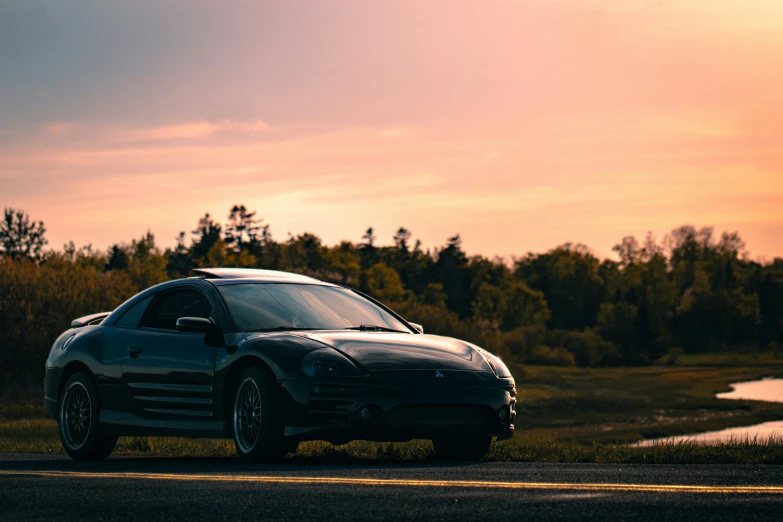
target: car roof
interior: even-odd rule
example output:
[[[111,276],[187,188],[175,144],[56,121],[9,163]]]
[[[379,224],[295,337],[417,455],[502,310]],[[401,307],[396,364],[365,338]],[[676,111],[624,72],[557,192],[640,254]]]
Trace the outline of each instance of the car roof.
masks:
[[[252,280],[256,282],[295,283],[324,284],[329,284],[311,277],[294,273],[280,271],[260,269],[236,268],[200,268],[193,271],[210,281],[217,283],[223,280]]]

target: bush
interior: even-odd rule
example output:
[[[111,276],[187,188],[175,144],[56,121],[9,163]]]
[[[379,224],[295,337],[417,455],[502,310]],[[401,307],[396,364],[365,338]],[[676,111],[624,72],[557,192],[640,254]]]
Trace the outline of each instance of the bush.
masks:
[[[572,367],[576,365],[573,355],[562,347],[550,348],[544,345],[540,345],[532,350],[528,356],[528,364],[555,366],[565,366]]]
[[[670,347],[666,355],[667,360],[667,364],[671,365],[675,365],[678,361],[680,357],[684,356],[684,351],[681,347]]]
[[[583,331],[567,331],[559,330],[551,331],[547,337],[550,345],[562,346],[573,355],[577,365],[581,367],[591,367],[615,365],[619,363],[621,358],[619,350],[615,344],[602,338],[596,331],[589,328]]]
[[[54,340],[69,327],[71,320],[87,314],[112,310],[137,291],[126,274],[112,272],[104,273],[92,266],[85,266],[55,258],[40,265],[28,260],[15,261],[8,258],[0,258],[0,382],[2,395],[23,395],[42,386],[45,362]]]
[[[537,347],[546,343],[546,329],[542,326],[529,326],[516,329],[504,335],[503,340],[503,355],[509,359],[521,363],[528,362],[531,352]]]
[[[504,337],[503,356],[508,358],[509,362],[513,361],[521,364],[529,364],[563,366],[575,366],[577,362],[573,354],[561,346],[551,348],[545,343],[550,334],[543,326],[532,326],[520,328],[508,333]]]

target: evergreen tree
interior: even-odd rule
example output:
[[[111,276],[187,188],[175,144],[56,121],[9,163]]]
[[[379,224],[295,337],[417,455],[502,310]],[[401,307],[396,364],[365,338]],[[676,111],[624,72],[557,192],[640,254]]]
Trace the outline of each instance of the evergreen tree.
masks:
[[[177,243],[175,249],[167,251],[168,262],[167,267],[167,273],[172,278],[186,277],[190,275],[195,265],[191,257],[188,249],[185,245],[185,232],[182,230],[176,238]]]
[[[117,270],[125,270],[128,266],[129,256],[125,248],[117,244],[110,247],[108,260],[104,267],[104,271]]]
[[[190,254],[195,260],[204,258],[212,248],[216,242],[222,238],[222,229],[221,225],[214,221],[211,217],[209,213],[205,213],[205,215],[200,219],[197,228],[191,232],[195,237],[190,249]]]
[[[40,259],[44,248],[48,242],[45,236],[46,230],[42,221],[31,221],[28,214],[23,211],[5,207],[3,219],[0,223],[0,256],[5,256],[14,259],[21,258]]]
[[[244,205],[234,205],[232,208],[228,217],[228,224],[226,225],[225,240],[226,244],[237,252],[247,249],[252,244],[257,250],[261,244],[259,237],[263,237],[264,232],[268,233],[261,224],[264,220],[256,217],[257,211],[249,212]]]
[[[362,264],[362,268],[365,270],[377,263],[378,259],[378,254],[377,249],[374,244],[377,238],[375,236],[373,227],[369,227],[362,237],[362,241],[360,244],[360,251]]]

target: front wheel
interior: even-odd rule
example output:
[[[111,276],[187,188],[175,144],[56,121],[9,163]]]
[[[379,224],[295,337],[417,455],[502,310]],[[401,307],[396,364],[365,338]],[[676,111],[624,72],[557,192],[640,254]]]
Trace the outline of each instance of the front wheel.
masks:
[[[86,372],[79,372],[70,377],[63,389],[59,409],[59,431],[62,444],[67,454],[77,460],[103,460],[111,454],[117,442],[117,437],[106,434],[101,430],[99,423],[99,399],[97,390],[91,377]]]
[[[237,453],[240,457],[255,461],[266,462],[275,462],[281,460],[288,451],[289,447],[284,438],[284,426],[281,406],[272,376],[256,367],[250,367],[239,378],[234,400],[232,430]]]
[[[432,441],[435,449],[436,458],[441,460],[456,461],[478,461],[484,458],[492,442],[492,437],[484,435],[477,436],[458,436],[437,438]]]

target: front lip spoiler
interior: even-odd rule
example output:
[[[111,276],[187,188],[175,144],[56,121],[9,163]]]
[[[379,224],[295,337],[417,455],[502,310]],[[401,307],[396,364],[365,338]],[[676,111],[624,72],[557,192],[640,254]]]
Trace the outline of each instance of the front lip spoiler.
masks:
[[[391,428],[384,426],[362,428],[358,427],[339,427],[309,426],[287,427],[284,434],[286,438],[300,442],[314,440],[322,440],[337,445],[341,445],[356,440],[362,440],[374,442],[406,442],[418,439],[431,439],[440,436],[453,436],[458,434],[485,435],[495,437],[498,442],[513,438],[515,428],[514,424],[482,427],[445,427],[439,428],[419,427]]]

